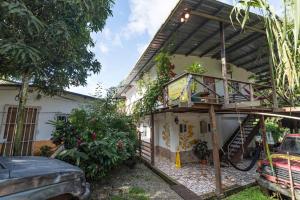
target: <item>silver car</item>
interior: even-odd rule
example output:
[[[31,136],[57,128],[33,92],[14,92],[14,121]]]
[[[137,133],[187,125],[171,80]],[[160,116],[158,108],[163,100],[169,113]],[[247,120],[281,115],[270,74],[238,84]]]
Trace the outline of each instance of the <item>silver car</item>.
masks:
[[[88,199],[90,195],[89,185],[86,181],[83,171],[79,168],[59,160],[43,157],[35,157],[0,157],[0,200],[36,200],[59,199],[75,198],[81,200]]]

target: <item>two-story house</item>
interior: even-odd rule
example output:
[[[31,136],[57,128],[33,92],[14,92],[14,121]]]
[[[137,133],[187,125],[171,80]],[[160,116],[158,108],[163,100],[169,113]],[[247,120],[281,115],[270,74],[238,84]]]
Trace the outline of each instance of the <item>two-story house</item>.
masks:
[[[175,66],[174,71],[177,75],[165,86],[165,96],[164,103],[153,113],[146,116],[141,121],[138,127],[141,132],[144,143],[151,151],[141,153],[145,158],[154,162],[154,158],[164,157],[175,163],[176,152],[180,152],[181,163],[197,161],[192,150],[195,142],[199,140],[207,141],[210,151],[215,146],[231,159],[238,160],[253,141],[254,136],[259,133],[259,116],[254,112],[272,112],[273,108],[277,108],[277,98],[272,73],[272,65],[270,61],[266,36],[264,29],[264,24],[259,15],[250,14],[250,21],[243,30],[239,24],[230,20],[230,14],[232,10],[232,6],[213,0],[181,0],[155,35],[151,42],[119,89],[118,96],[126,98],[126,107],[128,114],[132,112],[134,102],[143,97],[138,88],[138,81],[142,74],[147,74],[154,80],[156,76],[155,56],[164,48],[168,47],[172,62]],[[194,74],[186,72],[187,67],[194,63],[201,64],[207,71],[202,74]],[[212,137],[215,133],[217,137]],[[213,140],[217,138],[217,143]]]

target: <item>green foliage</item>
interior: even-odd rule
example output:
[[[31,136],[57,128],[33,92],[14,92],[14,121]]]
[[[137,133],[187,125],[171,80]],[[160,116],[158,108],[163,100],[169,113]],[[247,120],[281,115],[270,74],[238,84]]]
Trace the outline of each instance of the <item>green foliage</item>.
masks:
[[[299,66],[300,60],[300,33],[300,4],[299,0],[291,0],[283,1],[283,14],[278,16],[268,0],[239,0],[233,9],[234,17],[241,25],[243,27],[245,27],[250,18],[250,10],[254,8],[258,9],[263,17],[268,44],[269,50],[264,53],[270,54],[274,65],[274,74],[276,78],[277,88],[281,94],[290,99],[299,101],[300,81],[299,83],[300,72]]]
[[[187,67],[186,70],[186,71],[190,73],[201,74],[205,73],[207,71],[205,67],[200,64],[201,63],[194,62],[194,63]]]
[[[198,158],[198,159],[203,160],[207,160],[208,156],[209,156],[209,152],[208,148],[207,143],[206,141],[201,141],[201,140],[194,146],[193,150],[195,154]]]
[[[72,85],[75,86],[86,84],[86,78],[90,72],[98,73],[102,65],[95,59],[90,47],[95,46],[89,33],[101,31],[105,24],[106,18],[112,14],[111,9],[114,0],[59,0],[55,1],[37,0],[16,0],[12,1],[4,0],[0,2],[0,75],[5,77],[19,80],[25,74],[29,77],[30,81],[41,91],[48,94],[55,94]]]
[[[147,194],[144,189],[137,187],[130,187],[128,193],[126,193],[124,194],[111,197],[112,200],[149,200],[149,196]]]
[[[69,117],[69,121],[66,123],[60,121],[50,122],[55,126],[55,130],[52,135],[52,141],[56,144],[64,144],[66,149],[57,157],[78,166],[85,171],[86,176],[91,179],[98,179],[106,175],[108,171],[124,161],[134,156],[137,142],[136,133],[136,129],[131,118],[123,113],[118,112],[117,101],[116,99],[115,101],[109,93],[109,98],[103,98],[96,101],[84,109],[77,109],[73,110]]]
[[[248,188],[236,194],[230,196],[225,199],[228,200],[244,200],[248,199],[255,200],[272,200],[273,198],[265,196],[264,195],[259,189],[259,187],[250,187],[252,188]]]
[[[163,101],[163,90],[165,86],[165,84],[169,82],[171,78],[175,76],[175,74],[172,70],[174,69],[174,65],[171,63],[169,54],[165,52],[160,52],[155,58],[156,65],[157,69],[157,79],[149,82],[144,85],[148,85],[147,86],[143,95],[143,98],[135,103],[133,111],[134,115],[136,119],[150,113],[154,111],[157,106]]]
[[[275,143],[280,142],[283,138],[286,133],[289,133],[289,129],[281,127],[279,124],[279,120],[281,119],[275,118],[268,118],[265,123],[266,125],[266,130],[267,132],[271,132]]]
[[[49,146],[45,145],[41,147],[40,150],[40,156],[49,157],[51,156],[52,152],[52,148]]]

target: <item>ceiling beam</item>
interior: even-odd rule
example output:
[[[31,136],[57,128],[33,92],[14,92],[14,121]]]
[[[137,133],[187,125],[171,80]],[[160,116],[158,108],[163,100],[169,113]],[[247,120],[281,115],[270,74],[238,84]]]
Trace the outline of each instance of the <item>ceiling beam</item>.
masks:
[[[236,22],[233,22],[229,19],[227,19],[219,17],[204,13],[197,11],[191,11],[191,15],[196,15],[200,17],[206,18],[208,19],[217,21],[229,24],[233,24],[234,26],[241,27],[241,24]],[[246,25],[245,24],[244,29],[253,31],[254,32],[258,32],[264,34],[266,34],[264,30],[259,29],[248,25]]]
[[[231,52],[235,51],[244,46],[247,45],[252,42],[264,36],[265,35],[258,33],[260,34],[256,33],[252,33],[251,35],[236,42],[231,45],[227,48],[226,49],[227,54],[231,53]],[[215,53],[212,57],[213,58],[218,58],[220,57],[220,53],[219,51]]]
[[[263,66],[263,65],[257,68],[252,70],[252,72],[256,73],[255,74],[259,73],[263,73],[269,71],[270,70],[269,67],[270,69],[269,65]]]
[[[243,55],[236,57],[232,59],[228,59],[229,61],[227,62],[234,63],[238,61],[238,60],[242,59],[247,56],[252,56],[253,54],[257,54],[262,53],[264,52],[256,49],[253,49],[252,51],[244,53]]]
[[[244,66],[254,62],[254,63],[265,58],[267,55],[268,57],[268,54],[264,54],[259,57],[257,57],[253,59],[253,57],[241,63],[237,63],[236,65],[239,66]],[[247,56],[248,58],[248,55]]]
[[[264,66],[269,65],[269,64],[268,60],[267,62],[261,63],[254,66],[247,68],[243,68],[249,71],[257,69]]]
[[[220,47],[220,42],[219,42],[213,46],[209,48],[204,52],[199,55],[199,57],[202,57],[213,51],[219,47]],[[226,43],[227,42],[231,40],[241,34],[242,34],[242,30],[241,27],[239,27],[240,29],[229,36],[225,38]],[[257,21],[252,22],[250,26],[255,26],[255,25],[260,23],[260,20],[255,20]],[[212,38],[213,37],[208,37],[206,41]],[[228,27],[232,24],[227,24],[228,26]],[[213,34],[215,34],[214,32]]]
[[[218,27],[218,29],[212,33],[209,37],[204,38],[193,47],[186,53],[186,56],[190,55],[193,52],[206,42],[214,37],[217,37],[215,36],[219,35],[220,31]],[[229,24],[225,24],[227,25],[224,25],[224,29],[228,28],[229,27],[231,26]],[[220,44],[217,45],[220,46]]]
[[[194,30],[193,28],[193,31],[189,33],[187,37],[186,37],[181,41],[179,42],[171,52],[171,54],[175,53],[182,45],[196,33],[203,27],[207,24],[209,20],[204,20],[203,22],[198,25]],[[223,7],[221,7],[221,8],[217,10],[214,14],[215,15],[217,15],[222,11]],[[201,2],[197,4],[197,8],[196,9],[200,7],[201,7],[201,6],[204,1],[204,0],[201,1]],[[191,19],[190,20],[191,22]]]

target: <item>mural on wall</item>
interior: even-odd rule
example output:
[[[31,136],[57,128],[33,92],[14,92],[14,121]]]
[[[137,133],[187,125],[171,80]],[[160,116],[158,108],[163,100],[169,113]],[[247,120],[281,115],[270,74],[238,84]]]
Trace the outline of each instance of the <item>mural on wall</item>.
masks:
[[[197,141],[194,137],[193,126],[194,128],[194,126],[190,124],[189,125],[187,121],[184,123],[188,124],[187,127],[187,131],[182,133],[179,133],[179,148],[182,150],[188,150],[194,146],[197,142]]]
[[[170,134],[169,125],[170,124],[166,123],[163,125],[162,138],[164,141],[166,146],[169,147],[170,147]]]

